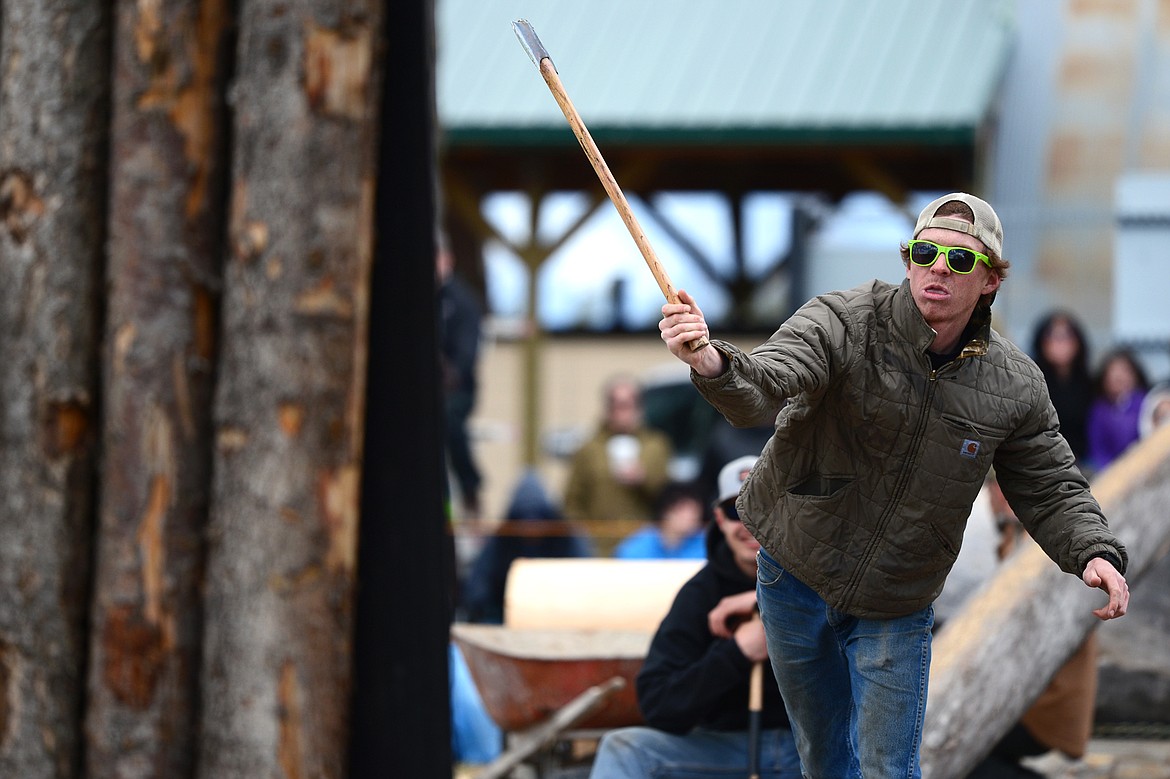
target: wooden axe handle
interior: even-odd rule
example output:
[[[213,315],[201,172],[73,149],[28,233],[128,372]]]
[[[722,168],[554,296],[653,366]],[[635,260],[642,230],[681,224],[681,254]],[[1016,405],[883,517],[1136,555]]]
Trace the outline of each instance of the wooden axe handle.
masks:
[[[753,665],[750,677],[749,700],[749,779],[759,779],[759,772],[761,723],[763,704],[763,661],[756,661]]]
[[[762,711],[763,707],[763,661],[756,661],[753,665],[750,678],[749,695],[749,711],[756,712]]]
[[[513,23],[513,28],[525,49],[538,68],[611,201],[617,210],[667,301],[674,303],[680,302],[677,293],[666,271],[646,237],[626,198],[584,123],[569,97],[549,56],[529,23],[525,19]],[[696,351],[708,345],[710,340],[704,337],[691,343],[691,350]]]

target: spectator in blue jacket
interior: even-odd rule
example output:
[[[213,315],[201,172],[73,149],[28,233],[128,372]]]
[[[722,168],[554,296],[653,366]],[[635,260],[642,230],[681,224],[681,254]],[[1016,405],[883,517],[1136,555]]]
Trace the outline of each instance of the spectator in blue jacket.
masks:
[[[697,488],[686,484],[675,483],[667,485],[656,501],[653,523],[636,531],[619,543],[615,550],[615,557],[623,559],[704,559],[706,555],[705,531],[708,524],[706,505]]]

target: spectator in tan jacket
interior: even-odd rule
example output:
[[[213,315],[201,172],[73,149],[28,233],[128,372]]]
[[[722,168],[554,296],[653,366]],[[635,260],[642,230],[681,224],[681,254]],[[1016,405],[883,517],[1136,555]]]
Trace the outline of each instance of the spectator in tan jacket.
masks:
[[[671,450],[669,439],[662,433],[644,426],[641,388],[632,378],[622,376],[612,379],[604,389],[604,417],[597,431],[575,454],[572,460],[563,502],[566,519],[579,521],[626,520],[611,533],[606,533],[596,525],[591,525],[600,551],[606,555],[614,543],[605,545],[605,538],[623,538],[634,526],[652,519],[655,501],[668,480],[668,466]]]

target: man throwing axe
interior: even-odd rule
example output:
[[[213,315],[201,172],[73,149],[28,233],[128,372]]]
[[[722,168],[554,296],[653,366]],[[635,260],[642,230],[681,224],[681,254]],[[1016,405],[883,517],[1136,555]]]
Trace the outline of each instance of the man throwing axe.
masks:
[[[967,193],[951,193],[930,203],[919,216],[911,239],[900,247],[907,278],[898,286],[876,280],[851,290],[820,295],[800,308],[771,338],[748,354],[721,340],[692,351],[691,343],[710,336],[702,311],[686,291],[662,307],[661,335],[671,352],[691,367],[694,386],[735,426],[755,425],[779,411],[775,430],[737,500],[738,512],[759,543],[757,589],[771,663],[788,712],[806,778],[920,777],[919,754],[927,690],[934,602],[957,555],[968,514],[992,464],[1005,494],[1029,533],[1061,569],[1108,593],[1108,602],[1093,612],[1104,621],[1126,614],[1125,547],[1115,538],[1061,434],[1043,376],[1032,361],[990,327],[992,302],[1007,273],[1000,220],[988,203]]]

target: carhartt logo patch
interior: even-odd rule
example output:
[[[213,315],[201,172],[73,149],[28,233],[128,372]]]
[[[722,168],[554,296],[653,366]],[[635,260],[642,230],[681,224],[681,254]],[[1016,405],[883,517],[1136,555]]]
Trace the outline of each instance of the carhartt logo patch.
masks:
[[[980,447],[980,442],[970,439],[964,439],[960,448],[960,454],[967,458],[974,459],[977,457]]]

